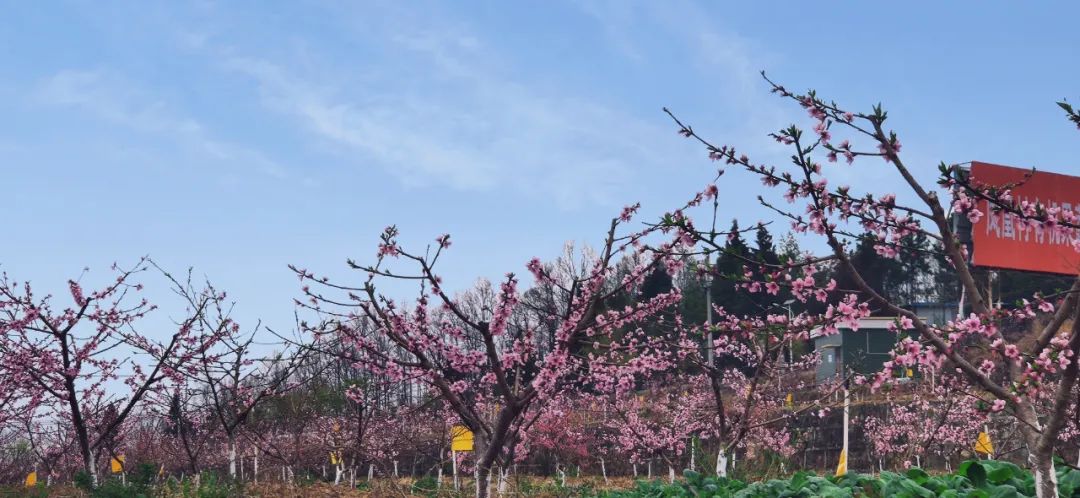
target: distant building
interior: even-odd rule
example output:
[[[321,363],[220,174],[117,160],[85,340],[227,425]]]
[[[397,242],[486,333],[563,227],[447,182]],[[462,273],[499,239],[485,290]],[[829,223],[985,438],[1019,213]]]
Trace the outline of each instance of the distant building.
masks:
[[[838,327],[839,333],[824,335],[820,328],[812,331],[810,335],[815,351],[819,352],[820,358],[815,377],[817,383],[823,383],[843,376],[848,373],[870,375],[881,371],[885,362],[891,358],[891,353],[899,339],[899,334],[889,331],[888,326],[896,320],[891,317],[872,317],[860,319],[858,331],[844,326]]]
[[[905,306],[906,309],[910,310],[923,319],[929,324],[934,325],[942,325],[951,320],[955,319],[958,313],[958,303],[952,302],[948,303],[920,302]]]

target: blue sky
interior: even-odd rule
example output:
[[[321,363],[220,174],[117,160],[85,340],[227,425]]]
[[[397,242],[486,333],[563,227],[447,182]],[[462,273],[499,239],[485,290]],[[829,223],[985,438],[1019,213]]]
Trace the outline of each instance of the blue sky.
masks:
[[[425,243],[448,231],[455,241],[443,272],[453,288],[516,270],[532,257],[554,258],[567,240],[594,244],[622,205],[640,201],[647,216],[678,205],[709,180],[712,167],[696,147],[679,137],[659,108],[669,106],[706,135],[779,163],[787,156],[765,133],[805,118],[800,110],[772,97],[756,73],[762,68],[791,88],[811,88],[860,110],[884,101],[911,164],[930,182],[937,161],[982,160],[1080,174],[1077,136],[1052,103],[1061,98],[1080,100],[1076,3],[935,2],[898,4],[839,2],[822,6],[791,2],[611,2],[380,2],[7,3],[0,31],[0,182],[5,203],[0,266],[11,274],[54,290],[89,265],[89,284],[106,279],[108,265],[149,254],[176,271],[193,266],[237,298],[239,317],[288,329],[298,286],[286,263],[345,277],[344,259],[371,260],[381,227],[397,223],[406,243]],[[766,216],[755,204],[756,180],[732,173],[721,186],[723,217],[753,222]],[[836,172],[838,181],[881,190],[897,183],[880,164],[858,164]]]

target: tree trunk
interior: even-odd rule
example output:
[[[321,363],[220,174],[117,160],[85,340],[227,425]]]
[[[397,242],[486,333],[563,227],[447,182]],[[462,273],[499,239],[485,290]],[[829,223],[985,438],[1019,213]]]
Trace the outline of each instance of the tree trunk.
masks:
[[[478,463],[474,471],[475,481],[475,498],[488,498],[489,494],[490,471],[490,467],[485,468]]]
[[[84,469],[90,476],[92,484],[95,488],[99,486],[100,482],[96,462],[96,457],[93,450],[87,446],[87,447],[84,451]]]
[[[229,476],[234,480],[237,480],[237,450],[235,438],[231,436],[228,439]]]
[[[498,492],[499,496],[503,496],[506,492],[508,481],[508,477],[510,470],[509,468],[502,468],[500,474],[498,486]]]
[[[1027,464],[1033,475],[1036,494],[1036,498],[1058,498],[1057,480],[1053,458],[1053,446],[1040,446],[1040,441],[1044,427],[1040,422],[1034,407],[1029,403],[1025,402],[1018,407],[1017,413],[1024,428],[1022,430],[1028,449]]]
[[[1058,485],[1054,463],[1051,453],[1044,455],[1038,455],[1033,453],[1028,456],[1029,467],[1032,469],[1035,483],[1036,498],[1058,498]]]
[[[721,443],[718,451],[715,472],[718,477],[722,477],[726,478],[727,474],[728,460],[725,449]]]

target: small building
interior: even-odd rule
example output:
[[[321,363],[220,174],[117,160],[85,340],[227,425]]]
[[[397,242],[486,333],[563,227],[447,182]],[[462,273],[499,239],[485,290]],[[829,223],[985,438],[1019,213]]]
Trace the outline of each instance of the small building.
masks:
[[[815,351],[819,352],[820,358],[816,371],[815,382],[822,383],[842,377],[847,373],[871,375],[881,371],[885,362],[892,358],[890,354],[899,340],[898,334],[889,330],[889,326],[896,320],[891,317],[871,317],[860,319],[857,331],[845,325],[838,327],[839,333],[825,335],[820,328],[812,331],[810,335]]]
[[[959,303],[953,302],[940,303],[934,302],[915,302],[904,307],[922,318],[927,323],[931,325],[942,325],[957,317]]]

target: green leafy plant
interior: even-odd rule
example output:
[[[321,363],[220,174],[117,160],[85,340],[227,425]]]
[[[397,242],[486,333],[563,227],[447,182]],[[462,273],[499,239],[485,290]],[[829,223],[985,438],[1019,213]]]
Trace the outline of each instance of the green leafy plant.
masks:
[[[798,472],[786,479],[776,479],[747,483],[738,480],[705,476],[697,472],[685,471],[683,479],[673,484],[656,481],[639,481],[632,490],[602,492],[594,496],[604,498],[808,498],[816,497],[835,498],[936,498],[1026,498],[1035,496],[1034,479],[1028,471],[1008,462],[971,460],[963,463],[954,474],[931,475],[921,469],[913,468],[904,473],[884,472],[876,476],[853,473],[840,477],[822,477],[809,472]],[[1064,498],[1080,498],[1080,471],[1058,464],[1057,473],[1060,496]]]

